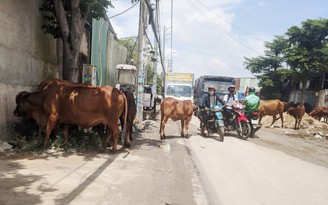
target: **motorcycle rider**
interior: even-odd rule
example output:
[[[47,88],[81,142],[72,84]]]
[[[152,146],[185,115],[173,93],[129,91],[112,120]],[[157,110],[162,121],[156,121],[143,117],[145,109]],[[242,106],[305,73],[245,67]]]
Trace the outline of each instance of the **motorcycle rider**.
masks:
[[[226,104],[227,106],[223,113],[226,119],[226,121],[229,127],[233,126],[232,125],[233,117],[233,110],[232,106],[236,103],[238,102],[238,98],[236,94],[235,93],[235,87],[236,86],[232,85],[228,87],[228,91],[229,93],[225,95],[223,100]]]
[[[248,115],[254,111],[258,111],[258,108],[260,103],[260,99],[259,97],[255,95],[255,89],[254,87],[250,87],[248,91],[248,93],[249,93],[247,97],[246,96],[244,100],[245,108],[245,114],[248,119]]]
[[[202,98],[201,106],[200,106],[202,113],[200,114],[204,117],[200,120],[203,120],[204,126],[203,128],[201,127],[202,132],[206,135],[208,134],[208,130],[207,126],[208,116],[207,111],[214,105],[218,105],[216,104],[220,103],[224,106],[224,102],[216,92],[215,86],[211,85],[208,87],[208,93],[205,94]]]
[[[236,86],[232,85],[228,87],[228,91],[229,93],[225,95],[223,101],[230,106],[231,106],[236,102],[238,102],[238,98],[236,94],[235,93],[235,87]]]

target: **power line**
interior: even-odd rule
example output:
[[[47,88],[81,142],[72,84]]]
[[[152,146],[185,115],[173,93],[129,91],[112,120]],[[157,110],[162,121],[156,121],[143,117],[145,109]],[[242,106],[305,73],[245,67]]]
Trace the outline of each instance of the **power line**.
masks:
[[[265,41],[257,37],[252,35],[244,30],[235,25],[231,23],[215,12],[210,8],[198,0],[196,0],[196,1],[211,12],[221,19],[228,24],[240,31],[260,41],[265,42]]]
[[[138,1],[136,1],[132,6],[122,12],[108,18],[109,19],[116,17],[122,14],[123,14],[131,9],[138,3],[140,2]]]
[[[228,40],[232,40],[231,39],[236,42],[248,49],[254,52],[259,53],[245,44],[236,39],[230,34],[224,30],[211,18],[203,11],[193,2],[192,1],[190,2],[188,1],[195,10],[199,13],[201,17],[211,24],[215,29],[220,31],[227,35],[230,39],[226,38],[226,36],[222,36],[224,37]]]

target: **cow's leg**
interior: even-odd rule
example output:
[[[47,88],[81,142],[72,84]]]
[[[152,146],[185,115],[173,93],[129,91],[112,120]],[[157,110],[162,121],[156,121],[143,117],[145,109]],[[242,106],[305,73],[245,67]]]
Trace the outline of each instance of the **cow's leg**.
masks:
[[[161,122],[160,133],[160,139],[163,140],[165,139],[165,132],[164,129],[165,131],[165,126],[168,120],[168,117],[166,116],[163,117],[162,115],[162,119],[163,118]]]
[[[295,118],[294,130],[296,130],[298,121],[297,117],[293,117]]]
[[[42,126],[38,125],[38,138],[41,138],[42,128]]]
[[[56,117],[52,116],[51,115],[48,119],[46,126],[46,136],[43,142],[43,147],[46,147],[48,143],[50,135],[52,131],[56,124]]]
[[[258,123],[261,127],[261,125],[262,115],[260,115]]]
[[[132,126],[129,121],[128,123],[127,121],[127,132],[125,138],[125,144],[124,145],[126,148],[130,148],[131,147],[130,143],[131,135],[130,137],[131,133],[131,130]]]
[[[184,125],[185,121],[185,120],[182,119],[181,122],[181,137],[185,137],[185,125],[184,127],[185,123]]]
[[[281,113],[283,112],[279,113],[281,121],[281,128],[283,128],[283,122],[284,118],[283,117],[283,113]]]
[[[102,145],[105,150],[107,146],[111,139],[112,132],[111,128],[107,125],[106,132],[106,136],[103,141],[102,144]]]
[[[298,120],[298,129],[300,129],[300,125],[302,117],[301,116]]]
[[[186,133],[185,138],[188,138],[188,134],[189,124],[191,119],[191,115],[189,118],[188,116],[186,120],[185,121],[185,131],[186,129],[185,135]]]
[[[276,115],[273,115],[273,120],[270,126],[272,126],[276,120]]]
[[[63,145],[67,144],[68,140],[68,135],[69,125],[68,124],[64,124],[64,139],[65,139],[63,144],[61,145]]]
[[[113,138],[112,152],[115,153],[116,151],[118,139],[118,130],[117,123],[116,121],[112,121],[108,123],[107,126],[108,127],[107,130],[108,131],[109,128],[110,130],[110,132],[107,132],[107,137],[106,137],[103,142],[103,146],[105,149],[110,139],[111,134]]]

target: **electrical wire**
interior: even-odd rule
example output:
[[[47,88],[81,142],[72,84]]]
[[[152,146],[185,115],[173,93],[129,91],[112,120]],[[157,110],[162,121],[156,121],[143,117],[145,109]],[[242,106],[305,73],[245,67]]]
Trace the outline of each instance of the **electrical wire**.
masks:
[[[248,36],[252,36],[251,37],[263,42],[265,42],[265,41],[257,37],[252,35],[248,32],[246,32],[246,31],[231,23],[215,12],[210,8],[200,1],[198,0],[196,0],[197,2],[207,9],[212,13],[214,14],[228,24],[240,31],[248,35]]]
[[[227,37],[226,36],[222,36],[229,40],[231,40],[231,39],[236,42],[248,49],[256,53],[259,53],[245,44],[236,39],[230,34],[224,30],[211,18],[194,3],[195,2],[190,1],[190,2],[188,1],[192,6],[200,15],[200,16],[214,26],[215,29],[220,31],[227,35]],[[228,36],[230,39],[227,38]]]
[[[109,19],[111,19],[125,13],[126,12],[133,8],[136,4],[140,2],[141,1],[136,1],[132,6],[125,10],[120,13],[119,13],[108,18]]]

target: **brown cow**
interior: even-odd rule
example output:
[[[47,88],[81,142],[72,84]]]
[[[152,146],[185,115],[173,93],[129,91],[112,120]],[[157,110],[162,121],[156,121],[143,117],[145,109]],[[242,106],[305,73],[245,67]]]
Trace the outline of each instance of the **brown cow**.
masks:
[[[194,104],[189,100],[179,101],[173,98],[165,98],[161,103],[161,119],[160,136],[161,140],[165,140],[165,126],[167,122],[167,121],[170,117],[173,121],[181,120],[181,136],[187,138],[188,136],[188,131],[189,123],[191,119],[193,112],[194,108]]]
[[[317,107],[312,111],[308,114],[312,117],[316,119],[321,120],[322,117],[326,118],[327,116],[327,114],[328,108],[324,106],[320,107]]]
[[[38,126],[38,136],[41,137],[41,135],[42,127],[46,127],[47,117],[41,108],[42,107],[33,107],[28,110],[24,113],[16,109],[13,114],[17,117],[25,116],[27,117],[31,117],[35,119]],[[74,86],[78,87],[93,86],[89,83],[76,83],[69,81],[52,78],[47,80],[43,81],[38,85],[37,90],[38,92],[45,91],[49,89],[56,89],[56,88],[60,89],[64,86]],[[63,144],[66,144],[68,140],[68,124],[64,124],[64,134],[65,140]],[[24,96],[27,92],[20,92],[16,97],[16,103],[17,105],[19,100],[20,102],[20,98]]]
[[[283,127],[283,119],[284,103],[279,100],[261,100],[260,103],[258,111],[259,111],[259,124],[261,123],[262,117],[267,115],[272,116],[273,116],[273,120],[270,126],[274,125],[273,124],[276,120],[276,115],[279,114],[281,121],[281,127]]]
[[[124,108],[126,113],[124,123],[126,129],[127,107],[127,101],[125,95],[115,88],[109,86],[97,87],[73,87],[62,85],[59,90],[57,86],[47,89],[47,90],[34,93],[30,93],[24,92],[21,97],[14,112],[24,112],[31,111],[33,117],[34,112],[42,112],[46,118],[46,137],[43,143],[43,147],[47,145],[51,131],[57,123],[72,124],[87,128],[103,123],[110,129],[114,139],[113,147],[112,149],[115,153],[117,145],[118,131],[117,122]],[[103,144],[104,148],[106,146],[110,138],[109,131],[106,138],[104,139]],[[125,136],[125,130],[123,130],[123,136]]]
[[[287,114],[292,115],[295,119],[295,124],[294,129],[298,129],[300,128],[300,124],[303,116],[304,116],[305,112],[305,108],[304,105],[299,105],[297,108],[291,107],[288,109]]]

